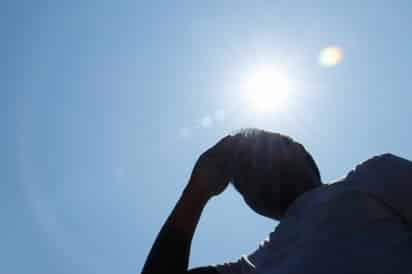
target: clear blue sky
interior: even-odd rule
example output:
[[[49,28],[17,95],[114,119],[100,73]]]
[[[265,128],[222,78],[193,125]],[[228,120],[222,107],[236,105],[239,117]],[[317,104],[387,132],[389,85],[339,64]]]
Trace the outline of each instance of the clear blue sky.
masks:
[[[97,273],[102,274],[139,273],[156,234],[185,186],[192,167],[199,154],[225,134],[240,127],[253,126],[289,134],[307,146],[319,164],[324,181],[329,181],[342,176],[357,163],[375,154],[388,151],[412,159],[410,120],[412,116],[411,70],[412,48],[410,20],[412,13],[411,1],[81,1],[2,1],[0,28],[2,38],[1,95],[1,140],[0,273]],[[232,188],[209,204],[204,213],[192,247],[191,267],[231,260],[254,249],[277,223],[256,215],[244,205],[240,197]],[[239,105],[239,92],[236,88],[240,73],[261,60],[286,68],[298,86],[291,107],[281,113],[258,116]],[[332,68],[320,67],[318,60],[319,50],[330,45],[338,45],[344,52],[343,62]]]

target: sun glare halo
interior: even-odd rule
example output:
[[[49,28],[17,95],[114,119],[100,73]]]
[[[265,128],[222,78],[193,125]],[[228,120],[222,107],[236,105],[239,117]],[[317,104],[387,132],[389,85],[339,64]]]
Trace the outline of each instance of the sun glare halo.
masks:
[[[288,103],[291,87],[290,88],[291,83],[287,76],[281,73],[275,66],[269,65],[261,65],[252,69],[247,75],[243,86],[244,88],[244,96],[245,104],[254,112],[265,113],[282,110]]]

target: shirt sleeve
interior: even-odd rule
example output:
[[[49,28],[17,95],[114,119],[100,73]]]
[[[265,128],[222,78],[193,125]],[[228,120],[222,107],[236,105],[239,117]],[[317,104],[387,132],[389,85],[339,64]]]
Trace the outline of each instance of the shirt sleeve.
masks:
[[[412,162],[403,158],[390,154],[384,154],[382,155],[376,156],[360,164],[348,175],[347,179],[353,182],[354,187],[373,195],[395,211],[408,223],[412,225]]]
[[[272,243],[270,239],[273,232],[263,241],[262,241],[257,249],[250,254],[241,256],[237,261],[224,263],[223,264],[215,265],[216,270],[221,274],[254,274],[259,273],[260,266],[265,259],[270,253]]]

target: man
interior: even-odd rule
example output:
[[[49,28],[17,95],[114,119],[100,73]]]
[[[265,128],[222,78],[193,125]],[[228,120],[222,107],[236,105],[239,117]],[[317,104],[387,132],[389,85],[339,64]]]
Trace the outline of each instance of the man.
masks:
[[[226,137],[200,156],[194,168],[190,179],[181,197],[160,232],[151,250],[143,270],[143,274],[177,273],[206,274],[278,273],[283,274],[314,273],[412,273],[412,240],[411,236],[412,210],[412,162],[390,154],[379,155],[366,161],[359,165],[344,178],[332,184],[322,184],[319,171],[311,156],[304,147],[287,136],[260,130],[251,130]],[[202,211],[211,198],[223,192],[230,180],[252,210],[259,214],[279,221],[279,225],[255,252],[232,262],[188,270],[188,263],[191,241]]]

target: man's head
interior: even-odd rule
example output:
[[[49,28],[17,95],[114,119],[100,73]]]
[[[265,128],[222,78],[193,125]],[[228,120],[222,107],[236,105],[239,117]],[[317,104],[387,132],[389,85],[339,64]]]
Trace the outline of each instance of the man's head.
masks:
[[[262,215],[275,219],[281,219],[289,206],[298,196],[305,192],[321,185],[320,173],[318,168],[312,157],[305,149],[302,145],[296,142],[292,138],[276,133],[254,129],[248,129],[239,133],[234,136],[235,140],[234,167],[233,185],[241,194],[246,202],[253,210]]]

